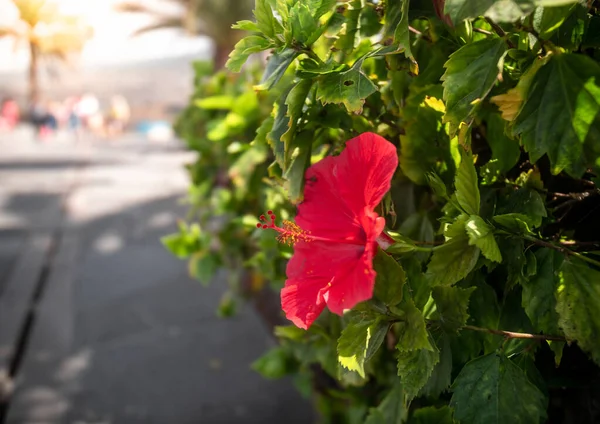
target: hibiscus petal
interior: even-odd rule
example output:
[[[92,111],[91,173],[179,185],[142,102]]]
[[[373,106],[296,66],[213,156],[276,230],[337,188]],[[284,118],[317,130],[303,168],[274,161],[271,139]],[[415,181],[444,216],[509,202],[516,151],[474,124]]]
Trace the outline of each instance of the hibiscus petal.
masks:
[[[384,138],[374,133],[364,133],[346,142],[346,147],[337,158],[336,170],[339,192],[351,210],[356,214],[361,214],[365,208],[372,210],[378,205],[391,186],[391,180],[398,165],[398,159],[396,147]]]
[[[324,298],[330,311],[340,315],[346,310],[354,307],[359,303],[367,300],[372,297],[376,274],[372,266],[374,247],[369,247],[364,252],[361,257],[348,267],[340,268],[333,280],[331,286],[328,291],[324,294]]]
[[[336,240],[357,240],[362,241],[366,240],[361,224],[356,215],[348,206],[339,192],[337,178],[334,174],[337,157],[327,157],[307,169],[305,176],[304,200],[298,207],[298,211],[295,221],[302,228],[315,235]]]
[[[363,217],[374,209],[390,188],[391,179],[398,165],[397,149],[392,143],[373,133],[365,133],[348,141],[345,148],[339,156],[325,158],[307,169],[305,177],[304,201],[299,205],[296,223],[315,235],[332,239],[362,242],[366,242],[366,232],[369,228],[364,227]]]
[[[339,293],[346,284],[356,284],[365,286],[367,290],[356,289],[358,297],[372,294],[372,277],[367,276],[364,272],[364,266],[358,264],[364,261],[364,247],[359,245],[345,244],[339,244],[317,241],[311,242],[300,242],[295,245],[295,253],[288,263],[286,271],[288,279],[281,293],[282,308],[286,314],[286,317],[300,328],[308,328],[319,315],[325,306],[325,297],[333,301],[332,295],[327,294],[334,285],[340,285]],[[362,279],[352,273],[345,276],[345,270],[359,269],[362,274]],[[346,300],[345,304],[356,298],[355,294],[351,293]],[[345,292],[351,292],[347,288]]]

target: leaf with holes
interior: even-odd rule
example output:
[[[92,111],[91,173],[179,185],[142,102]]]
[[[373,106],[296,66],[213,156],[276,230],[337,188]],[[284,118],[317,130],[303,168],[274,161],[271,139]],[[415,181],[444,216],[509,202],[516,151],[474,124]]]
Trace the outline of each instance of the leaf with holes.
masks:
[[[318,98],[323,104],[332,103],[343,103],[349,112],[361,113],[366,98],[377,91],[377,86],[362,72],[361,68],[365,58],[357,60],[353,66],[348,70],[329,74],[321,76],[318,81]]]

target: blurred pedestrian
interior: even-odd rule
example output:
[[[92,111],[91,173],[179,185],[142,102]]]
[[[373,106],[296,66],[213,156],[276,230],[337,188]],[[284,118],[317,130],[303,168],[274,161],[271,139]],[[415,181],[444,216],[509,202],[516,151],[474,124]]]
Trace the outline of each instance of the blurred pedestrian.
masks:
[[[122,134],[130,120],[131,112],[129,104],[124,96],[120,95],[116,95],[111,98],[106,125],[107,125],[107,132],[110,137],[113,137]]]
[[[13,130],[15,126],[19,123],[20,117],[20,110],[18,105],[14,99],[10,98],[5,98],[0,106],[0,131],[5,131],[9,132]]]

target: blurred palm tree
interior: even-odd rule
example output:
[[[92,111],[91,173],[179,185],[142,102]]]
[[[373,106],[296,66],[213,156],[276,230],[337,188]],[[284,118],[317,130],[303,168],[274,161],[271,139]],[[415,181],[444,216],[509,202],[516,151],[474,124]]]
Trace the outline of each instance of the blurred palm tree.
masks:
[[[237,21],[250,18],[254,1],[250,0],[168,0],[181,8],[181,13],[166,13],[147,5],[143,0],[128,0],[118,4],[116,7],[118,11],[133,13],[142,13],[150,15],[154,18],[154,22],[148,26],[138,30],[135,34],[139,34],[155,30],[170,28],[176,28],[181,29],[191,35],[204,35],[212,38],[215,46],[213,54],[213,60],[217,68],[223,67],[230,52],[243,35],[241,31],[230,28]]]
[[[57,4],[44,0],[11,0],[17,9],[20,18],[12,27],[0,27],[0,37],[7,36],[12,36],[16,42],[15,49],[26,43],[30,53],[29,74],[29,101],[33,102],[39,94],[39,84],[38,75],[40,59],[57,59],[61,61],[68,62],[72,54],[80,52],[86,42],[92,35],[92,28],[86,24],[78,17],[60,14]]]

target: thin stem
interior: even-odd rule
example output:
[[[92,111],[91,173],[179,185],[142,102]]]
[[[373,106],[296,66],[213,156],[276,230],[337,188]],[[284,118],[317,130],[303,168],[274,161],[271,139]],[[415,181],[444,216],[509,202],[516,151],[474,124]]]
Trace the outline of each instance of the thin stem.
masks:
[[[559,341],[566,341],[565,337],[559,336],[553,336],[549,335],[535,334],[516,332],[500,330],[478,327],[470,325],[466,325],[461,328],[475,331],[482,332],[486,332],[492,334],[499,335],[503,336],[508,339],[515,339],[513,338],[522,339],[546,340]]]
[[[490,36],[488,35],[493,35],[493,33],[484,29],[475,27],[473,28],[473,32],[476,32],[484,34]]]
[[[409,25],[408,27],[409,31],[419,36],[425,40],[429,42],[433,41],[432,40],[430,37],[417,29]]]
[[[489,18],[485,18],[485,19],[490,25],[496,34],[505,40],[505,41],[510,48],[517,48],[511,40],[509,40],[508,36],[504,30],[496,23],[494,22]]]
[[[565,255],[570,255],[596,266],[600,268],[600,262],[590,258],[582,254],[553,243],[544,240],[538,239],[532,236],[527,235],[523,235],[523,238],[536,244],[540,246],[549,248],[557,251]]]

